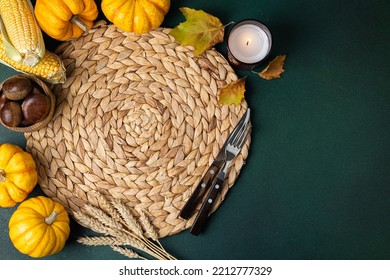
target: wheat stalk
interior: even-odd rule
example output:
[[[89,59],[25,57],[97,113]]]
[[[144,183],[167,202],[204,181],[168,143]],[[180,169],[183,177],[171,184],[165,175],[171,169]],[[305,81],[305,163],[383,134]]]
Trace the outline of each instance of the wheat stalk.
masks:
[[[147,260],[146,258],[138,254],[134,251],[128,248],[124,248],[119,246],[110,246],[113,250],[118,252],[128,257],[129,258],[136,258],[140,259]]]
[[[83,212],[81,211],[73,211],[73,215],[77,222],[83,226],[84,226],[93,230],[94,231],[108,235],[111,233],[111,230],[103,225],[101,222],[89,216]]]
[[[117,238],[104,236],[99,236],[97,237],[82,237],[77,240],[80,243],[85,245],[94,246],[110,246],[113,250],[118,252],[130,258],[146,259],[132,250],[128,248],[124,248],[119,245],[123,245],[123,242]]]
[[[112,199],[111,203],[119,213],[120,215],[123,219],[125,223],[128,227],[130,229],[135,233],[140,236],[141,236],[145,235],[141,227],[137,221],[137,220],[123,202],[118,199]]]
[[[130,246],[139,250],[157,259],[166,260],[172,260],[176,259],[165,250],[159,241],[157,232],[149,219],[143,211],[138,211],[140,216],[138,221],[128,207],[121,201],[117,199],[113,199],[109,202],[101,193],[94,192],[101,208],[86,203],[80,211],[73,211],[73,216],[78,223],[97,232],[104,234],[106,236],[88,237],[80,237],[77,242],[91,246],[109,246],[114,250],[130,258],[138,258],[145,259],[145,257],[141,256],[132,250],[120,246]],[[149,236],[155,243],[151,242],[146,236]]]
[[[128,228],[128,229],[132,231],[133,232],[129,234],[134,234],[138,237],[142,239],[145,244],[146,245],[153,251],[159,254],[159,259],[160,257],[164,258],[165,251],[166,250],[161,247],[158,241],[158,243],[160,248],[156,248],[155,244],[151,243],[145,236],[145,234],[141,226],[130,210],[121,200],[117,199],[113,199],[111,202],[112,206],[119,212],[120,216],[121,217]],[[161,254],[160,250],[164,252]]]
[[[123,245],[123,243],[120,239],[113,237],[105,236],[101,236],[91,237],[85,236],[87,237],[81,237],[77,239],[77,243],[78,242],[85,245],[94,246],[110,246]]]
[[[160,242],[158,238],[158,234],[155,228],[143,210],[142,209],[137,212],[140,213],[140,217],[139,219],[143,227],[146,232],[152,239],[153,240],[158,243],[159,247],[166,252],[164,248]]]
[[[116,220],[112,217],[106,214],[103,210],[88,204],[86,206],[85,204],[85,209],[86,213],[90,215],[92,217],[98,220],[103,224],[110,228],[115,229],[122,230],[123,228],[119,221]]]
[[[86,227],[91,229],[97,232],[113,236],[120,240],[120,245],[129,245],[140,250],[141,250],[158,259],[165,259],[164,255],[160,253],[160,251],[152,246],[147,242],[135,235],[124,230],[120,230],[113,228],[107,226],[96,218],[88,216],[86,213],[80,212],[75,212],[74,215],[78,222]]]
[[[95,197],[96,197],[101,209],[102,209],[107,212],[110,216],[116,220],[120,221],[120,216],[118,212],[115,209],[110,202],[103,194],[96,190],[92,191],[92,193]]]
[[[111,203],[114,208],[119,212],[121,217],[129,229],[133,231],[137,235],[142,238],[145,243],[149,246],[158,250],[158,251],[162,251],[162,256],[167,254],[166,251],[158,240],[158,235],[156,230],[151,223],[147,216],[142,211],[137,211],[140,215],[140,224],[127,206],[119,199],[112,199]],[[155,244],[151,243],[147,238],[146,234],[149,235],[153,240],[157,242],[159,249],[155,248]],[[146,231],[145,235],[144,229]]]
[[[140,213],[140,219],[139,219],[143,227],[146,232],[154,241],[158,241],[158,234],[154,227],[147,216],[146,215],[143,210],[139,210],[138,212]]]

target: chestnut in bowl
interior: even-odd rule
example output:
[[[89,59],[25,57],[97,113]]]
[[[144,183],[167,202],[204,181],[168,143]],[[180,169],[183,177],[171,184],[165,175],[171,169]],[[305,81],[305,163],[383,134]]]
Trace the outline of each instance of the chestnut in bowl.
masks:
[[[13,101],[8,101],[10,102],[5,103],[1,109],[0,112],[0,117],[2,122],[6,125],[11,127],[15,127],[19,126],[22,120],[22,111],[21,107],[18,103]]]
[[[49,97],[45,95],[38,91],[34,91],[28,95],[27,96],[24,100],[21,106],[23,117],[28,123],[36,123],[40,121],[45,118],[48,114],[50,110],[50,101]]]

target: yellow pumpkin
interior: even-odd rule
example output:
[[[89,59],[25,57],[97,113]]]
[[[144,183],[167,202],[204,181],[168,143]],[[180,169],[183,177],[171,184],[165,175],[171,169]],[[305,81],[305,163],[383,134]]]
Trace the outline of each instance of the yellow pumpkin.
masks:
[[[97,6],[94,0],[37,0],[35,7],[35,16],[41,29],[48,35],[53,38],[60,41],[65,41],[71,39],[77,39],[86,31],[92,27],[94,21],[98,15],[98,11]]]
[[[24,200],[37,184],[38,180],[38,176],[35,163],[31,155],[18,146],[10,143],[0,144],[0,207],[11,207]]]
[[[145,33],[160,26],[163,21],[165,16],[169,10],[170,6],[170,0],[103,0],[101,6],[103,12],[107,19],[113,23],[119,29],[126,32],[132,32],[140,34]]]
[[[62,250],[69,236],[70,230],[70,222],[69,217],[63,205],[47,197],[41,196],[37,196],[24,201],[19,206],[12,216],[9,222],[9,236],[16,249],[18,249],[21,253],[26,254],[32,257],[38,258],[54,254]]]

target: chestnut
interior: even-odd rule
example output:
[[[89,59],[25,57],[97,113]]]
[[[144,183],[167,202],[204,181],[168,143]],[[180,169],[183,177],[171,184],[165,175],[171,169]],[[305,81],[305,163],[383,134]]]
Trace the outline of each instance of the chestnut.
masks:
[[[6,102],[0,111],[0,116],[1,120],[6,126],[13,127],[18,127],[22,120],[22,111],[21,107],[18,103],[13,101]]]
[[[5,96],[4,94],[0,93],[0,112],[2,108],[5,104],[6,103],[9,101]]]
[[[34,93],[32,94],[37,93],[44,94],[44,92],[42,88],[37,84],[34,82],[32,86],[31,93]]]
[[[24,119],[22,119],[19,125],[19,127],[27,127],[33,125],[33,123],[29,122]]]
[[[21,106],[23,118],[29,123],[36,123],[44,119],[48,114],[50,110],[50,98],[44,94],[38,91],[34,91],[34,92],[29,94],[24,100]]]
[[[24,99],[31,91],[32,87],[32,82],[29,78],[21,76],[16,76],[10,78],[5,81],[4,82],[2,86],[3,94],[10,100],[16,101]]]

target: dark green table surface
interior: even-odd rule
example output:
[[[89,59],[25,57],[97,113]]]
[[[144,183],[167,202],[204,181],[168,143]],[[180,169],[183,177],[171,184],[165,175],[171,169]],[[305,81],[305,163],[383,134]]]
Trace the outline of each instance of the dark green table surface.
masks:
[[[236,71],[239,77],[247,76],[246,98],[252,111],[253,135],[249,157],[237,181],[220,207],[213,215],[205,232],[196,237],[186,231],[160,240],[172,254],[181,259],[390,259],[390,32],[390,2],[386,0],[318,0],[314,1],[294,0],[199,1],[174,0],[163,26],[172,28],[185,20],[178,7],[201,9],[220,18],[223,23],[250,18],[260,19],[271,29],[274,41],[271,57],[281,54],[288,54],[282,79],[266,81],[247,71]],[[73,222],[70,237],[63,251],[45,259],[125,259],[107,247],[88,247],[77,243],[75,238],[89,232]],[[30,259],[13,248],[8,236],[8,221],[16,207],[8,209],[0,209],[0,259]],[[9,142],[25,147],[25,140],[22,133],[15,133],[0,126],[0,142]],[[1,65],[0,70],[1,81],[18,72]],[[45,37],[47,49],[52,50],[60,43]],[[216,46],[226,56],[225,43]],[[42,194],[38,186],[30,196]],[[105,18],[100,11],[100,20]]]

